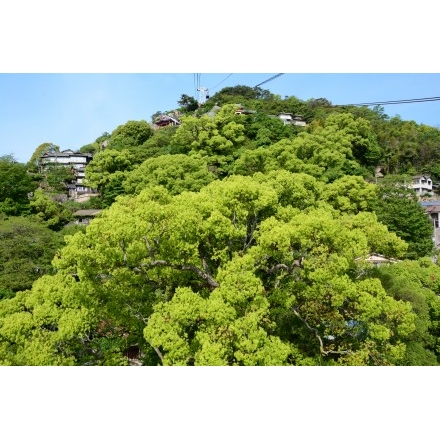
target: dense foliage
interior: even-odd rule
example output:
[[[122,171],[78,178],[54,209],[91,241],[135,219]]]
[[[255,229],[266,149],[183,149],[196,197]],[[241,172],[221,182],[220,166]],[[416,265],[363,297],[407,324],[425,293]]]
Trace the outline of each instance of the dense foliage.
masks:
[[[28,211],[29,209],[29,195],[36,187],[36,186],[31,177],[27,172],[27,167],[23,164],[17,162],[13,156],[0,156],[0,213],[3,213],[7,215],[19,215]]]
[[[440,177],[440,130],[386,116],[381,108],[337,108],[324,98],[302,101],[294,97],[282,98],[262,89],[239,86],[222,89],[200,107],[187,95],[180,96],[181,126],[153,130],[146,121],[129,121],[82,148],[95,155],[86,169],[86,180],[101,196],[84,205],[58,201],[53,193],[61,190],[62,175],[42,176],[39,190],[24,169],[8,157],[1,159],[0,174],[21,183],[16,187],[2,185],[2,212],[30,216],[2,218],[0,230],[4,251],[0,266],[0,365],[125,365],[135,362],[145,365],[437,365],[440,361],[440,268],[433,260],[432,226],[414,194],[400,178],[375,178],[376,166],[388,174],[425,172]],[[65,229],[74,209],[93,206],[106,208],[87,228]],[[280,111],[300,115],[309,123],[306,127],[286,125],[276,116]],[[377,268],[366,261],[371,254],[380,254],[395,262]],[[253,110],[237,115],[237,105]],[[43,144],[36,149],[41,153],[52,144]],[[65,235],[66,245],[60,249],[61,235]]]
[[[33,281],[45,274],[54,272],[51,263],[56,251],[62,244],[62,237],[48,229],[40,222],[28,218],[20,217],[11,217],[0,220],[0,290],[6,297],[7,292],[14,293],[18,291],[27,289],[32,286]]]

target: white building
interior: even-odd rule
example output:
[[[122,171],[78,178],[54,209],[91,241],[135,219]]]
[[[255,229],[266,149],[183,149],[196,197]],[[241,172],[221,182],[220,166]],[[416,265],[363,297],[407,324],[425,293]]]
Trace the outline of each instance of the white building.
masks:
[[[415,191],[417,195],[422,195],[427,193],[431,193],[433,190],[433,185],[432,180],[430,176],[420,175],[416,175],[418,176],[413,176],[412,181],[412,187]]]
[[[40,157],[40,168],[45,169],[47,164],[58,164],[73,167],[77,169],[84,168],[89,163],[92,158],[92,153],[77,153],[70,150],[66,150],[59,152],[53,151],[47,152]]]
[[[285,125],[306,126],[307,124],[303,117],[300,115],[294,115],[291,113],[279,113],[278,116],[284,123]]]
[[[72,173],[72,179],[69,184],[66,185],[68,190],[69,196],[75,199],[81,196],[88,195],[96,195],[97,191],[96,190],[84,185],[85,172],[85,168],[92,159],[92,153],[83,153],[75,152],[69,149],[59,152],[52,150],[47,152],[40,157],[39,171],[41,173],[47,170],[52,165],[62,165],[71,169]]]

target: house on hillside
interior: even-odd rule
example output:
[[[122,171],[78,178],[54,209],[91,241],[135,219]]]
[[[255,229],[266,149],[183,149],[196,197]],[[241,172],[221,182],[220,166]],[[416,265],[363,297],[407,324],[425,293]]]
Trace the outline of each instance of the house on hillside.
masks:
[[[423,195],[427,193],[431,193],[433,190],[433,183],[431,177],[426,175],[417,175],[412,177],[412,187],[415,191],[417,195]]]
[[[84,168],[91,161],[93,157],[91,153],[78,153],[69,149],[59,152],[52,150],[47,152],[40,157],[39,164],[39,171],[44,172],[50,164],[56,164],[68,166],[72,168],[79,169]]]
[[[75,224],[82,225],[88,225],[96,216],[100,214],[102,210],[96,209],[86,209],[82,210],[79,210],[73,213],[73,215],[75,218]]]
[[[425,210],[426,213],[428,214],[432,221],[433,225],[435,229],[439,228],[440,224],[440,205],[436,205],[432,204],[433,205],[427,205],[423,206]]]
[[[158,117],[153,121],[152,128],[156,130],[162,128],[170,126],[180,126],[181,124],[180,120],[178,118],[174,113],[169,113],[171,114],[163,114]]]
[[[375,267],[380,266],[386,264],[392,264],[401,261],[396,259],[387,257],[383,255],[376,253],[371,253],[367,259],[365,261],[372,263]]]
[[[438,249],[440,246],[440,201],[433,201],[431,202],[421,202],[421,204],[424,209],[426,213],[430,218],[432,222],[433,226],[433,240],[435,248]]]
[[[307,124],[305,120],[302,115],[294,115],[291,113],[280,112],[277,117],[283,121],[285,125],[306,126]]]
[[[296,126],[306,126],[307,124],[306,120],[304,119],[302,115],[294,115],[292,119],[292,124]]]
[[[70,198],[83,201],[88,200],[90,196],[97,195],[97,190],[90,188],[84,184],[85,174],[85,168],[90,161],[92,160],[93,156],[91,153],[79,153],[69,149],[59,152],[51,150],[40,156],[39,165],[39,172],[44,173],[49,169],[51,165],[61,165],[70,168],[72,175],[72,180],[67,184],[67,188]]]
[[[435,248],[438,249],[440,246],[440,201],[433,200],[435,201],[421,201],[420,203],[431,220],[433,225],[433,240]]]
[[[240,104],[236,104],[237,108],[235,112],[235,114],[240,115],[246,115],[255,114],[256,112],[256,111],[248,109],[247,109],[243,106]]]

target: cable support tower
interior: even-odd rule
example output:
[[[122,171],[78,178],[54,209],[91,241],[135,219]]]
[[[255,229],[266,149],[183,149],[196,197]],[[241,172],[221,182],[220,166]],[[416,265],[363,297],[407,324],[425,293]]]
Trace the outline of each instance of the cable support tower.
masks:
[[[205,103],[207,98],[208,100],[209,98],[209,92],[208,88],[204,87],[201,86],[201,73],[194,74],[195,92],[195,96],[199,91],[198,102],[199,107]]]
[[[205,103],[207,98],[208,100],[209,98],[209,91],[207,88],[203,87],[199,87],[197,90],[199,91],[199,107]]]

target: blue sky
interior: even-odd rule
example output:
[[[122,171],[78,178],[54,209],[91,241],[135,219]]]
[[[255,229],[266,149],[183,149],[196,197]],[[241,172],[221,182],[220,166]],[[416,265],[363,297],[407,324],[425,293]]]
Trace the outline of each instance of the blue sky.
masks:
[[[176,108],[181,93],[197,97],[194,73],[102,73],[56,73],[50,74],[36,73],[1,73],[0,78],[0,155],[12,153],[19,162],[26,162],[37,146],[44,142],[51,142],[65,149],[75,149],[92,142],[104,132],[111,132],[119,125],[131,120],[151,120],[151,114]],[[260,86],[282,96],[295,96],[304,100],[323,97],[335,104],[343,104],[440,96],[440,74],[432,73],[428,74],[352,73],[347,74],[339,73],[286,73]],[[227,86],[244,85],[252,87],[272,77],[277,73],[201,73],[200,85],[209,89],[211,95]],[[403,119],[440,127],[440,101],[430,102],[385,106],[385,112],[391,116],[398,114]]]

